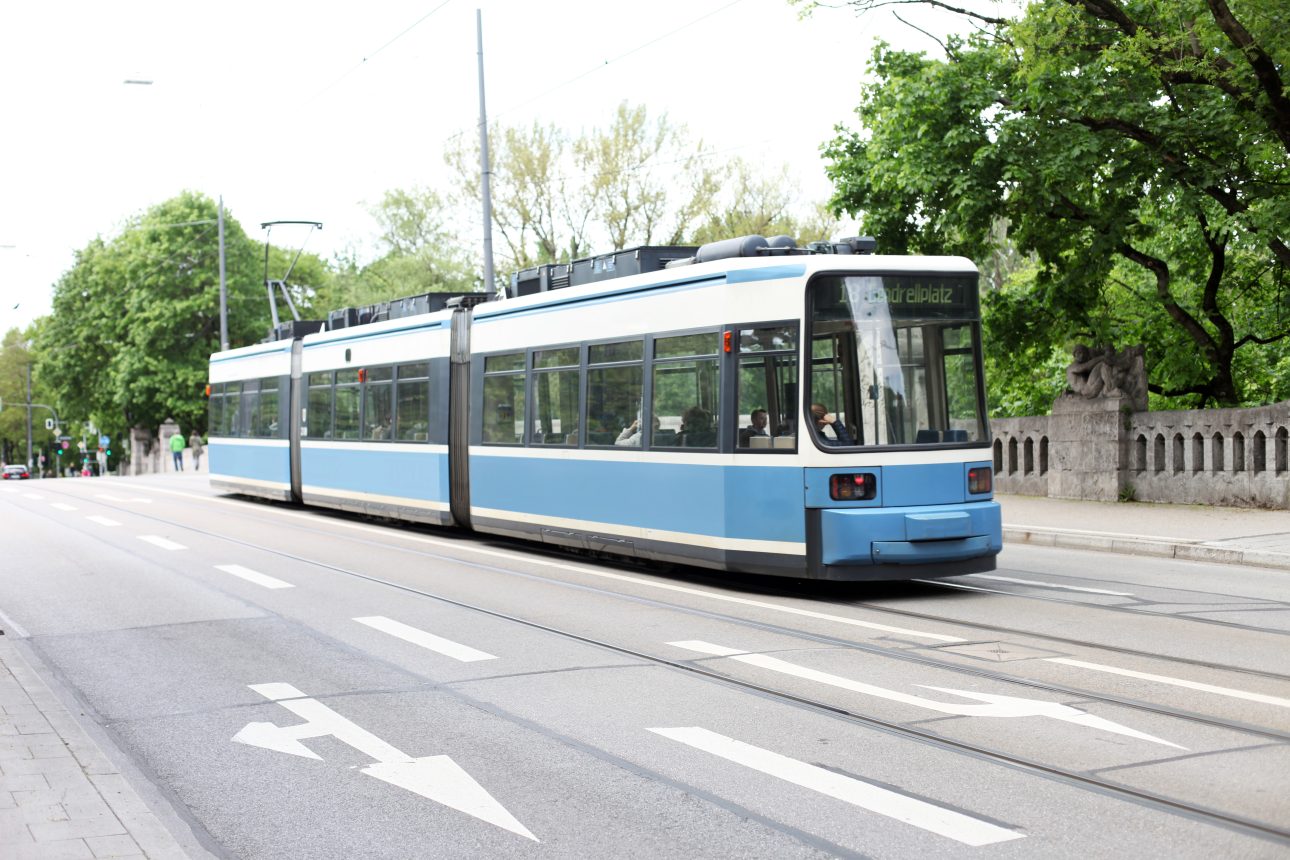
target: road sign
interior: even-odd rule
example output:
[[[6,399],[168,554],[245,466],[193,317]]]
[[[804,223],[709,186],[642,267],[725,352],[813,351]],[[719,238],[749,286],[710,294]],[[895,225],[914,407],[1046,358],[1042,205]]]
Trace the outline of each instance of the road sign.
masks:
[[[54,430],[55,425],[53,418],[45,418],[45,429],[50,431]]]
[[[110,443],[110,436],[105,434],[99,437],[99,446],[106,448]]]
[[[61,442],[61,450],[68,450],[70,446],[70,440],[64,438]]]

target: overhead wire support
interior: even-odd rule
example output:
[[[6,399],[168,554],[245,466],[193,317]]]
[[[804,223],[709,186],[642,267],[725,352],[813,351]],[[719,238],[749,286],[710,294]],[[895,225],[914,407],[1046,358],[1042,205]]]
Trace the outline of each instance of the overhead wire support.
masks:
[[[324,227],[321,222],[298,220],[279,220],[261,223],[261,228],[266,230],[264,271],[266,290],[269,300],[272,323],[275,328],[280,324],[275,289],[279,289],[290,310],[294,321],[301,320],[298,311],[289,293],[287,280],[303,252],[305,245],[314,228],[320,230]],[[270,234],[273,227],[279,225],[308,225],[311,229],[302,242],[283,277],[279,279],[269,279]]]

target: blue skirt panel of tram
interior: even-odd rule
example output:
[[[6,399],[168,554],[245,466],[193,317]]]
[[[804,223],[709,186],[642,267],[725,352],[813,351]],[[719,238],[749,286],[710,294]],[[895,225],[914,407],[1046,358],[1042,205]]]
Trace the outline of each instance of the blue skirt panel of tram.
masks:
[[[246,494],[281,500],[291,500],[290,450],[288,440],[258,440],[210,438],[207,447],[208,467],[212,485],[218,488]]]
[[[435,524],[449,524],[449,491],[447,447],[420,445],[402,447],[367,444],[322,443],[305,441],[301,446],[301,489],[303,502],[374,515],[390,516]]]
[[[764,556],[774,569],[800,567],[805,553],[801,467],[771,467],[492,456],[474,451],[471,458],[471,523],[483,530],[540,538],[545,542],[594,549],[609,549],[622,554],[690,561],[728,562],[732,554]]]

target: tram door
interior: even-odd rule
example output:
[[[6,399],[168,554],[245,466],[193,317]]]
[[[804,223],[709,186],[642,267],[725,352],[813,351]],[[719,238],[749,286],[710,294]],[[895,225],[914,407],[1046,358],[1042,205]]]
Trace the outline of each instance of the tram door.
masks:
[[[298,505],[302,500],[301,455],[302,416],[303,412],[302,396],[304,384],[302,378],[302,343],[300,339],[294,339],[292,346],[288,415],[289,419],[288,428],[290,469],[291,500]]]

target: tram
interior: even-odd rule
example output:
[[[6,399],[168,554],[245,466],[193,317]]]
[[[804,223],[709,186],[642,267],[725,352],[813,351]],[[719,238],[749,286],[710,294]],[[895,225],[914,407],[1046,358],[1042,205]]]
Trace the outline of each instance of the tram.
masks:
[[[505,296],[459,295],[438,307],[436,294],[332,313],[325,322],[284,324],[264,343],[214,354],[210,361],[209,461],[212,486],[232,492],[526,539],[588,552],[750,573],[835,580],[932,578],[993,570],[1002,545],[1000,511],[994,497],[981,354],[978,272],[967,258],[874,255],[872,239],[853,239],[798,248],[791,239],[753,236],[694,247],[645,247],[516,273]]]

